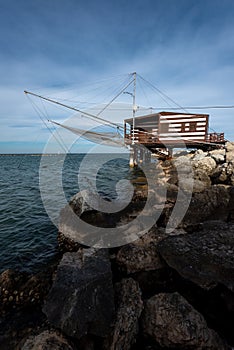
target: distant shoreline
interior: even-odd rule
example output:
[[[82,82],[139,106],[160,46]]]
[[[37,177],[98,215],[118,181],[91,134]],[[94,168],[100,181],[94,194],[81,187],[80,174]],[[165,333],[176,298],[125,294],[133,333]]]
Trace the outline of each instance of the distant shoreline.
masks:
[[[22,156],[26,155],[31,156],[43,156],[41,155],[46,156],[54,155],[59,156],[68,154],[66,153],[47,153],[49,154],[41,153],[4,153],[0,154],[0,156]],[[86,153],[68,153],[71,155],[75,155],[84,154]]]
[[[110,154],[108,153],[104,153],[100,152],[102,153],[3,153],[1,154],[0,152],[0,156],[56,156],[73,155],[78,155],[95,154]],[[123,154],[121,153],[110,153],[113,154]],[[128,154],[127,152],[124,154]]]

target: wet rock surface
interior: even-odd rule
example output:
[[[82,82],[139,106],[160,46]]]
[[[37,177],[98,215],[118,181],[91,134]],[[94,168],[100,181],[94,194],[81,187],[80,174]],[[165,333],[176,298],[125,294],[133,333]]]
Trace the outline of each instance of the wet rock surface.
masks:
[[[190,205],[182,221],[182,225],[189,225],[208,220],[227,220],[231,213],[230,204],[231,199],[230,194],[230,186],[222,185],[212,185],[209,189],[205,189],[202,193],[194,193],[194,194],[191,200]]]
[[[137,191],[136,190],[130,203],[128,202],[126,207],[118,212],[117,207],[123,208],[123,203],[119,202],[115,208],[116,212],[109,212],[108,205],[108,201],[105,202],[106,210],[108,212],[101,212],[101,210],[93,209],[86,203],[94,201],[95,207],[99,207],[98,200],[92,200],[92,192],[84,191],[79,193],[73,197],[68,205],[61,211],[60,218],[59,231],[60,247],[64,246],[70,246],[72,250],[72,242],[74,242],[73,246],[77,246],[81,244],[84,246],[90,246],[98,248],[105,246],[107,248],[113,246],[119,246],[132,240],[129,236],[133,235],[136,240],[138,237],[137,232],[141,230],[141,222],[135,222],[132,227],[127,230],[120,228],[125,224],[130,223],[134,220],[145,206],[147,191]],[[116,235],[116,228],[117,226],[120,234]]]
[[[137,282],[134,279],[130,278],[128,279],[124,279],[120,282],[116,284],[115,288],[116,302],[116,311],[115,320],[112,327],[111,335],[105,340],[104,345],[104,350],[127,350],[131,349],[131,346],[136,342],[136,338],[139,331],[139,320],[141,313],[143,309],[143,302],[141,299],[141,291]]]
[[[155,230],[151,230],[149,234],[143,236],[138,240],[134,242],[124,246],[119,250],[116,258],[116,262],[120,269],[128,274],[134,273],[142,271],[146,271],[160,269],[164,266],[163,262],[158,253],[156,249],[157,244],[160,239],[162,239],[159,230]]]
[[[204,288],[211,288],[219,283],[224,285],[234,292],[234,225],[217,222],[212,222],[203,225],[203,230],[186,235],[181,236],[169,237],[158,244],[157,250],[161,255],[168,265],[175,269],[184,277]]]
[[[87,333],[103,337],[108,334],[114,311],[114,293],[112,283],[112,276],[109,258],[108,257],[108,251],[89,249],[82,253],[65,253],[58,267],[55,280],[47,298],[43,310],[47,316],[50,323],[55,327],[60,329],[67,335],[78,339],[87,334]]]
[[[42,303],[49,290],[51,285],[52,277],[54,271],[57,265],[51,265],[47,270],[40,272],[35,275],[30,275],[26,273],[10,270],[10,269],[3,272],[0,276],[0,310],[3,315],[12,310],[13,309],[20,308],[29,307],[33,305],[38,305]]]
[[[42,307],[45,297],[48,293],[51,286],[54,272],[56,268],[56,263],[54,263],[43,271],[34,275],[30,275],[21,272],[9,270],[4,271],[0,276],[0,297],[1,301],[0,306],[0,350],[19,349],[18,344],[23,338],[29,336],[34,331],[39,330],[47,325],[47,320],[42,311]]]
[[[74,350],[74,349],[63,336],[59,334],[54,331],[45,331],[37,335],[29,337],[24,343],[21,348],[21,350],[40,350],[38,349],[45,350],[52,350],[50,349],[57,350]]]
[[[199,313],[178,293],[161,293],[149,299],[146,303],[142,320],[142,325],[144,334],[151,337],[160,345],[164,348],[197,349],[214,349],[227,349],[227,346],[213,330],[209,329],[205,320],[200,313]]]

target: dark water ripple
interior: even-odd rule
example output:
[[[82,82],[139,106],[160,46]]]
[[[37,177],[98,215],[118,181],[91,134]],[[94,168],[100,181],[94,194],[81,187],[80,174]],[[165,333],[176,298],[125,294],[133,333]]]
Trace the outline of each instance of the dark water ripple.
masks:
[[[50,220],[45,210],[40,196],[39,179],[39,169],[41,157],[29,155],[12,155],[6,156],[0,155],[0,272],[8,268],[23,270],[29,272],[36,272],[53,258],[57,250],[57,229]],[[131,176],[128,166],[127,155],[126,160],[117,158],[115,161],[110,161],[104,165],[98,173],[97,182],[97,188],[100,194],[109,198],[116,198],[115,186],[117,181]],[[67,200],[78,191],[77,177],[80,163],[84,155],[70,155],[66,157],[63,168],[63,187],[65,194]],[[57,168],[52,166],[62,163],[63,161],[60,155],[54,155],[49,158],[48,166],[51,176],[47,181],[52,183],[57,174]],[[96,157],[103,157],[103,155],[90,155],[90,170],[86,176],[92,175],[92,168],[95,164]]]

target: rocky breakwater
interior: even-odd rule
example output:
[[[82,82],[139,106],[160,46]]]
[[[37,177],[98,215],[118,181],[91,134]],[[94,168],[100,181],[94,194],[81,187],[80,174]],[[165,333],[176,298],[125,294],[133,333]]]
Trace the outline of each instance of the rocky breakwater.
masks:
[[[215,220],[234,221],[234,143],[227,142],[225,148],[213,150],[209,152],[205,152],[201,150],[181,155],[177,154],[173,159],[159,162],[156,167],[159,175],[155,180],[159,188],[162,187],[167,187],[167,203],[173,204],[165,209],[161,218],[160,225],[166,226],[175,205],[180,208],[184,215],[178,223],[179,227],[191,226],[207,220]],[[160,200],[160,196],[157,197],[158,202],[164,204],[164,198]],[[184,205],[190,203],[183,212]]]
[[[207,152],[199,151],[183,154],[178,154],[172,159],[152,164],[149,173],[156,183],[156,191],[148,193],[146,186],[142,180],[143,191],[138,186],[132,201],[125,209],[115,215],[102,213],[92,209],[79,194],[72,198],[69,205],[61,214],[60,232],[58,237],[61,254],[50,287],[46,291],[39,309],[46,318],[40,327],[32,330],[29,337],[24,335],[14,348],[25,350],[47,349],[90,350],[155,350],[164,349],[231,350],[234,346],[233,326],[234,322],[234,219],[233,189],[234,185],[234,143],[227,143],[226,148]],[[147,233],[122,246],[99,249],[81,245],[79,239],[84,232],[75,232],[75,227],[67,214],[70,210],[86,222],[98,228],[105,227],[107,230],[133,220],[141,211],[149,194],[151,198],[151,205],[163,209],[159,218]],[[173,219],[174,227],[169,222],[175,208],[184,209],[187,198],[190,199],[183,214],[179,209],[180,220]],[[134,225],[134,231],[141,229]],[[106,238],[102,235],[100,244]],[[166,199],[162,194],[166,190]],[[99,244],[95,238],[94,245]]]

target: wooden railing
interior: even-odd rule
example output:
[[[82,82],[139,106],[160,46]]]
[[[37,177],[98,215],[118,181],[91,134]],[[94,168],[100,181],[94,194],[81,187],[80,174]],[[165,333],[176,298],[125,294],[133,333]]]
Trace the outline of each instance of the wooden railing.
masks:
[[[207,135],[207,137],[206,141],[212,143],[216,143],[223,142],[225,141],[224,137],[224,133],[217,133],[213,132],[215,133],[211,133]]]
[[[151,144],[160,143],[160,140],[158,136],[152,133],[143,132],[139,131],[135,131],[134,136],[134,143],[137,144]],[[223,143],[225,142],[224,133],[214,133],[207,134],[205,141],[211,143]],[[125,139],[127,144],[132,144],[133,142],[133,133],[129,134],[127,134],[125,135]]]
[[[134,143],[146,144],[150,144],[157,143],[159,140],[157,136],[154,135],[156,134],[149,133],[135,132],[134,135]],[[132,143],[133,139],[133,134],[127,134],[126,133],[125,138],[128,142],[129,140],[129,144]]]

